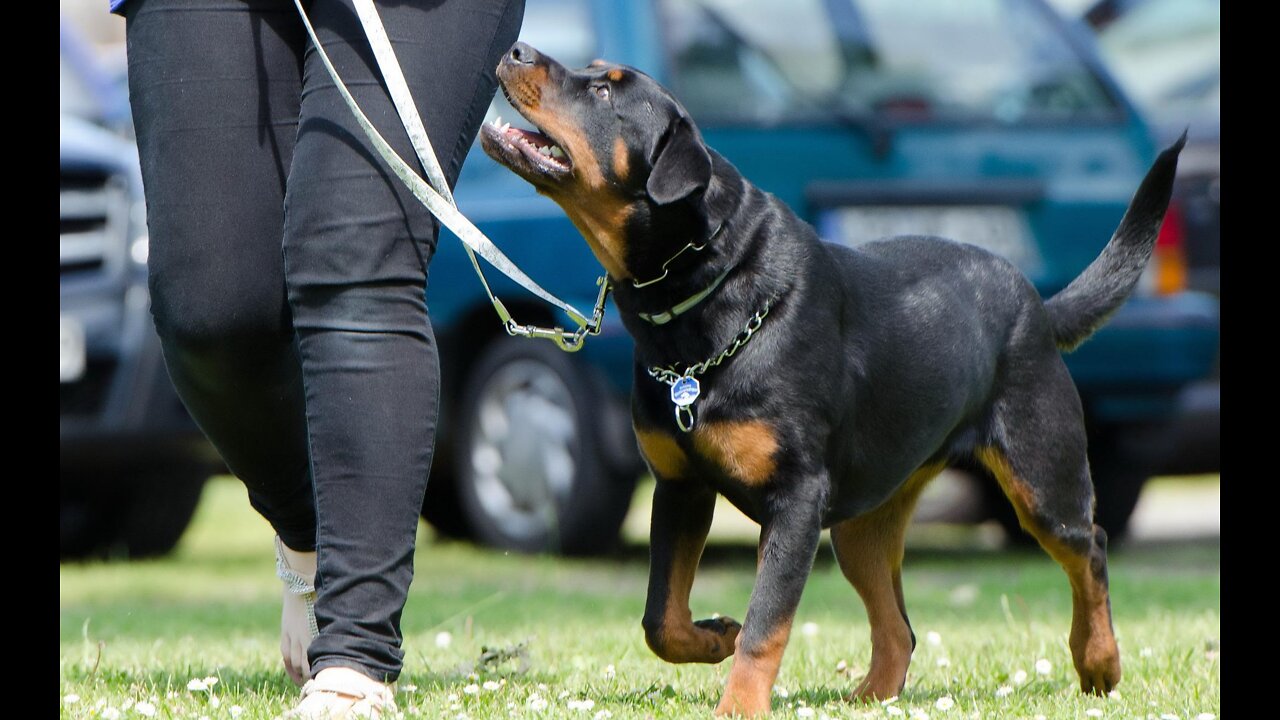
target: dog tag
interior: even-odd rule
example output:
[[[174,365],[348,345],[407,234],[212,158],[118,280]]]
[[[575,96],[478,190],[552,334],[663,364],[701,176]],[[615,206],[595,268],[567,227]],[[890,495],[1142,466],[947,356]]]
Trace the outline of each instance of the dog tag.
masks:
[[[700,395],[700,386],[699,382],[695,377],[685,376],[675,382],[671,387],[671,400],[678,407],[682,408],[692,405]]]

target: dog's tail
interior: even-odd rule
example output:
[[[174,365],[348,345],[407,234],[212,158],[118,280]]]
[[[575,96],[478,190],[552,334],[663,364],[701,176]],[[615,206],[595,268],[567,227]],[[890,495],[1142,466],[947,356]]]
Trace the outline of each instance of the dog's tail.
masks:
[[[1143,180],[1113,237],[1096,259],[1064,289],[1045,302],[1058,348],[1066,351],[1073,350],[1100,328],[1128,297],[1136,285],[1150,257],[1170,199],[1179,154],[1187,140],[1185,131],[1176,142],[1161,153]]]

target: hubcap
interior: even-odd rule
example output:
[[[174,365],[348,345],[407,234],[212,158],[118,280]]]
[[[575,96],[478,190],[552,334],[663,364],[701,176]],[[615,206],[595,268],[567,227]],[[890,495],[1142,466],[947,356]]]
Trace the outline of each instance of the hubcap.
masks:
[[[568,497],[576,467],[575,457],[577,426],[570,389],[555,372],[542,363],[534,360],[520,360],[505,365],[491,376],[481,392],[476,415],[472,420],[471,468],[477,498],[483,510],[505,534],[521,540],[553,535],[558,527],[558,509]]]

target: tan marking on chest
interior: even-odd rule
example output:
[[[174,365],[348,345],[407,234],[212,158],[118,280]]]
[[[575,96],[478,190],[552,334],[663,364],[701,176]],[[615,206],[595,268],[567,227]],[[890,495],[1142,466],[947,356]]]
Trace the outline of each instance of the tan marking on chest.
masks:
[[[776,468],[775,457],[778,447],[777,439],[771,427],[763,421],[747,420],[704,424],[694,430],[694,444],[699,452],[717,464],[728,474],[749,485],[762,485],[772,477]]]
[[[643,430],[636,428],[635,432],[641,452],[655,474],[664,479],[678,479],[683,477],[688,463],[687,457],[671,436],[665,432],[653,430]]]

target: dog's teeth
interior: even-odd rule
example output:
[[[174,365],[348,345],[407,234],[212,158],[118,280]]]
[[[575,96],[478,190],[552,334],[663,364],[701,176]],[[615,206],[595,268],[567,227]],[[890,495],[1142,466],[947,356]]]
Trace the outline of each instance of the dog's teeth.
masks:
[[[501,124],[501,129],[504,133],[505,132],[509,131],[510,127],[511,127],[509,122],[508,122]]]
[[[550,149],[550,154],[557,158],[563,158],[565,155],[564,151],[557,145],[553,145]]]
[[[549,147],[545,146],[540,146],[537,151],[542,155],[550,157],[551,151]]]
[[[494,117],[494,119],[491,124],[496,127],[500,128],[503,126],[502,119],[500,115]]]

